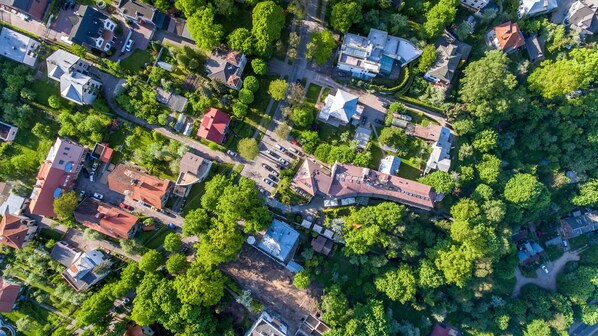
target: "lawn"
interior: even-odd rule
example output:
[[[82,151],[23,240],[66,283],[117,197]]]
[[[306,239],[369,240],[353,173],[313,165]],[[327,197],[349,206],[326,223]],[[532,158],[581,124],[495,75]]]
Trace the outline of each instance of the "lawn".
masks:
[[[152,57],[150,53],[144,50],[139,49],[135,49],[132,55],[121,61],[121,65],[123,69],[128,70],[129,72],[134,74],[140,71],[145,65],[147,63],[151,61]]]
[[[145,246],[148,248],[152,249],[156,249],[160,247],[164,242],[166,235],[174,231],[166,226],[162,226],[162,227],[159,231],[156,236],[154,236],[151,240],[147,242]]]
[[[243,121],[236,121],[236,123],[227,137],[226,141],[223,146],[233,151],[237,151],[237,146],[239,141],[244,138],[248,138],[252,137],[255,132],[256,128],[251,125],[245,121],[246,117]]]
[[[62,233],[50,229],[44,228],[42,228],[39,233],[40,236],[45,238],[49,240],[51,239],[55,241],[58,241],[62,239],[63,235]]]
[[[53,81],[47,78],[33,81],[32,88],[31,88],[35,93],[35,100],[36,102],[45,106],[48,106],[48,98],[53,95],[60,96],[60,91],[58,82]]]
[[[266,109],[269,103],[271,98],[268,92],[269,85],[272,80],[278,79],[278,76],[270,76],[266,77],[263,77],[258,80],[260,85],[259,89],[255,94],[254,102],[252,104],[251,109],[256,111],[258,114],[262,114],[266,112]]]
[[[323,102],[324,102],[326,98],[330,93],[330,88],[325,87],[320,97],[320,101]]]
[[[318,120],[317,124],[318,130],[318,134],[321,141],[322,142],[330,143],[331,140],[335,140],[340,141],[340,134],[341,134],[347,131],[354,133],[356,127],[349,125],[335,127],[326,123],[320,122]]]
[[[316,104],[319,95],[322,89],[322,87],[318,85],[312,83],[307,89],[306,97],[306,101],[312,104]]]
[[[55,327],[61,325],[63,318],[42,308],[31,302],[25,301],[18,304],[18,309],[8,313],[3,313],[1,314],[11,321],[13,325],[20,319],[26,316],[36,323],[30,326],[30,330],[20,332],[19,335],[36,336],[49,335],[51,330]]]

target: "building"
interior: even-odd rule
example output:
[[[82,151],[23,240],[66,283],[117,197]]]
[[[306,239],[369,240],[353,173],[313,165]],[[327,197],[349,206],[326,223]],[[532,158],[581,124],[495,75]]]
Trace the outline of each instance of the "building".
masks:
[[[157,209],[163,209],[174,185],[171,181],[161,179],[143,172],[137,168],[129,165],[121,165],[117,166],[107,177],[107,185],[109,189],[124,195],[134,200]]]
[[[568,217],[560,219],[562,234],[564,238],[573,238],[581,235],[586,233],[594,231],[598,229],[598,212],[592,210],[587,212],[575,211]]]
[[[267,230],[258,244],[257,247],[278,262],[287,265],[291,261],[298,246],[299,240],[299,233],[286,223],[285,223],[274,218],[271,225]]]
[[[285,336],[289,335],[288,330],[288,325],[284,322],[277,316],[273,314],[263,310],[258,318],[244,336],[262,336],[266,335],[271,336]]]
[[[328,188],[326,187],[330,182],[330,172],[323,166],[319,165],[316,161],[309,158],[306,158],[303,163],[299,168],[292,180],[291,187],[293,190],[304,196],[316,196],[319,190]]]
[[[165,90],[160,87],[156,87],[156,100],[160,103],[166,106],[171,110],[181,113],[186,109],[187,103],[188,101],[186,97],[170,92]]]
[[[72,247],[67,243],[63,241],[57,241],[51,251],[50,257],[66,267],[70,267],[80,256],[82,252]]]
[[[517,253],[520,265],[527,265],[532,263],[538,260],[544,253],[543,248],[536,242],[531,242],[527,241],[518,245],[518,251]]]
[[[245,55],[235,51],[231,51],[216,49],[207,61],[204,68],[206,69],[208,78],[216,80],[228,87],[235,90],[240,90],[242,86],[242,81],[241,77],[245,66],[247,62]]]
[[[75,182],[82,167],[86,151],[84,147],[71,140],[64,138],[57,138],[56,142],[50,149],[46,158],[42,164],[37,176],[37,180],[30,198],[29,210],[33,214],[42,216],[55,217],[53,206],[54,200],[71,189]]]
[[[20,291],[21,287],[18,285],[10,282],[4,278],[0,276],[0,312],[11,312],[15,307],[16,302],[19,296]]]
[[[314,316],[310,314],[303,319],[302,318],[303,322],[295,336],[321,336],[326,334],[331,329],[320,320]]]
[[[525,40],[526,50],[527,50],[529,59],[532,64],[540,62],[545,59],[544,50],[544,41],[542,37],[534,35],[529,37]]]
[[[66,99],[80,105],[90,105],[96,99],[98,92],[103,84],[89,76],[90,64],[83,60],[77,56],[60,49],[46,59],[48,75],[49,78],[60,82],[60,88],[61,96]]]
[[[344,37],[338,61],[337,68],[341,70],[351,72],[353,77],[364,79],[371,79],[379,75],[397,77],[399,73],[397,70],[411,62],[420,56],[422,52],[412,43],[408,40],[390,35],[386,32],[372,28],[369,33],[368,37],[347,33]]]
[[[197,132],[197,136],[204,139],[220,144],[224,143],[226,137],[226,133],[231,119],[229,115],[217,109],[213,108],[209,108],[203,117],[201,124]]]
[[[401,159],[395,156],[390,155],[383,158],[380,162],[380,163],[378,171],[385,174],[393,175],[397,175],[400,167],[401,161]]]
[[[559,5],[558,0],[520,0],[517,15],[519,19],[526,17],[531,17],[547,13],[552,11],[556,9]]]
[[[148,326],[140,326],[131,322],[133,325],[128,326],[124,334],[124,336],[152,336],[156,333]]]
[[[40,44],[38,41],[27,36],[2,26],[0,34],[0,55],[1,55],[19,63],[27,65],[31,67],[35,65]]]
[[[318,115],[318,119],[331,125],[337,127],[340,125],[346,125],[353,120],[359,120],[363,111],[363,106],[358,103],[358,97],[345,91],[338,89],[335,95],[330,94],[326,97],[324,106],[320,111]]]
[[[462,62],[466,61],[471,50],[471,46],[459,41],[449,33],[445,32],[436,42],[437,59],[424,76],[425,79],[435,84],[443,86],[449,86],[454,76],[457,69]]]
[[[35,221],[27,217],[13,215],[4,211],[2,219],[0,222],[0,244],[3,245],[8,246],[14,249],[20,249],[24,247],[37,231],[38,227]]]
[[[18,128],[9,124],[2,122],[0,122],[0,140],[11,143],[15,140],[17,132],[18,132]]]
[[[508,54],[513,52],[525,45],[525,40],[521,31],[517,23],[515,22],[508,21],[495,27],[487,33],[486,40],[487,43],[490,48],[501,50]]]
[[[117,24],[102,13],[91,6],[82,5],[80,6],[76,17],[78,21],[74,24],[69,37],[70,41],[86,48],[90,50],[95,49],[101,52],[107,52],[113,47],[115,38],[115,31]]]
[[[44,17],[48,4],[48,0],[0,0],[0,7],[5,8],[9,11],[13,10],[19,13],[19,15],[23,20],[27,20],[31,18],[37,21],[42,21]]]
[[[353,141],[357,143],[357,148],[358,150],[362,150],[366,149],[367,146],[371,137],[372,129],[368,127],[366,127],[359,126],[356,130]]]
[[[90,154],[91,158],[95,160],[99,160],[104,163],[109,163],[111,160],[113,153],[113,149],[108,146],[108,143],[104,142],[102,143],[97,143],[94,147],[93,151]]]
[[[110,261],[106,259],[103,253],[98,250],[93,250],[78,255],[70,266],[67,266],[67,269],[62,272],[63,277],[77,292],[86,290],[104,278],[109,273]]]
[[[569,24],[570,29],[586,35],[593,35],[598,29],[598,0],[577,0],[570,6],[562,23]]]
[[[480,12],[486,7],[490,4],[491,0],[460,0],[460,5],[461,5],[475,12]]]
[[[444,172],[448,172],[451,164],[450,151],[453,145],[454,139],[449,129],[445,127],[441,127],[438,138],[437,139],[432,146],[432,151],[426,165],[424,172],[426,174],[433,170],[439,170]]]
[[[119,13],[127,20],[144,24],[155,29],[163,29],[167,28],[170,21],[167,15],[161,12],[157,9],[146,3],[135,0],[120,0],[116,3]]]
[[[328,256],[332,250],[334,246],[334,243],[330,240],[324,237],[325,236],[318,235],[318,237],[312,239],[311,244],[313,250],[318,253]]]
[[[431,336],[461,336],[462,334],[458,329],[445,323],[435,323],[432,331],[430,335]]]
[[[212,161],[203,158],[193,153],[187,152],[183,156],[179,164],[179,173],[174,190],[174,193],[182,197],[186,197],[191,188],[190,187],[194,184],[200,183],[202,181],[206,178],[212,165]]]
[[[139,230],[138,217],[118,208],[91,198],[85,198],[77,207],[74,212],[74,216],[76,222],[94,230],[115,239],[131,239]]]

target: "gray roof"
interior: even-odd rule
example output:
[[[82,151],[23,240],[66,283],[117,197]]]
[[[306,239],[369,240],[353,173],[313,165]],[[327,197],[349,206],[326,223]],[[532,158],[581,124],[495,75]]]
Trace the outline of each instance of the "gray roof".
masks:
[[[246,334],[246,336],[262,336],[266,335],[271,336],[284,336],[288,335],[288,326],[281,319],[274,315],[264,310],[259,317],[254,323],[251,328]]]
[[[39,46],[39,42],[27,36],[7,28],[3,26],[0,36],[0,55],[29,66],[34,66],[37,59],[37,50]]]
[[[103,25],[103,21],[109,18],[102,13],[90,6],[84,6],[79,7],[78,15],[73,18],[76,22],[74,24],[70,34],[71,41],[80,45],[84,45],[95,46],[95,39],[102,35]]]
[[[537,62],[545,60],[544,53],[544,42],[542,38],[534,35],[526,39],[526,49],[528,53],[531,62]]]
[[[170,109],[179,112],[183,112],[185,109],[188,101],[186,97],[170,92],[165,90],[158,86],[156,89],[157,94],[156,97],[157,101],[166,106]]]
[[[435,62],[426,73],[446,83],[450,83],[458,67],[461,60],[466,60],[468,57],[472,47],[462,42],[458,41],[450,35],[445,34],[439,38],[436,43],[437,58]]]
[[[587,30],[593,33],[598,29],[598,20],[597,15],[598,1],[594,0],[588,0],[584,1],[577,1],[573,3],[569,10],[569,16],[568,20],[572,28],[577,29],[582,28]]]
[[[8,197],[5,202],[0,205],[0,214],[3,214],[7,212],[10,214],[17,215],[20,211],[22,208],[25,201],[25,198],[22,197],[11,193]]]
[[[73,66],[78,62],[84,62],[87,66],[87,62],[83,60],[79,57],[75,55],[61,49],[59,49],[56,51],[46,59],[48,75],[51,79],[59,80],[62,75],[70,72]]]
[[[57,261],[61,264],[66,267],[70,267],[76,259],[80,256],[81,252],[76,249],[72,247],[67,243],[63,241],[58,241],[54,246],[51,252],[51,258]]]
[[[287,224],[274,218],[272,224],[262,238],[258,245],[259,248],[270,255],[277,260],[283,263],[287,263],[293,256],[298,244],[299,237],[299,233]]]

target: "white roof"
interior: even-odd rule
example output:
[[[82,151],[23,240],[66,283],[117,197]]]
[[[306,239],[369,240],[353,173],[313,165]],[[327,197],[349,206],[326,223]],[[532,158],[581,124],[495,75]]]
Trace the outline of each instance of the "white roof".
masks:
[[[395,156],[390,155],[383,158],[380,162],[379,169],[377,170],[383,173],[392,175],[396,175],[401,163],[401,159]]]
[[[76,64],[80,59],[80,57],[65,51],[61,49],[59,49],[56,51],[46,59],[48,75],[47,76],[59,81],[61,76],[66,73],[69,73],[72,66]]]
[[[360,148],[366,148],[371,136],[372,130],[369,128],[359,126],[356,131],[354,138],[358,143],[357,147]]]
[[[95,83],[99,86],[99,83],[88,76],[77,72],[72,73],[63,75],[60,78],[60,88],[61,96],[78,104],[91,104],[95,99],[95,95],[90,92],[90,90],[85,90],[86,85]]]
[[[520,0],[520,4],[518,10],[518,15],[520,18],[524,16],[532,16],[537,15],[551,11],[558,7],[558,0]]]
[[[14,215],[18,215],[19,214],[24,202],[25,202],[25,198],[22,197],[11,193],[4,203],[0,205],[0,214],[3,214],[7,212],[10,214]]]
[[[328,95],[325,100],[325,105],[320,112],[319,119],[327,120],[331,117],[341,120],[348,123],[350,119],[355,112],[350,109],[345,109],[345,106],[353,101],[357,101],[358,97],[345,91],[338,89],[335,96]]]
[[[0,55],[29,66],[34,66],[37,58],[37,50],[39,46],[39,42],[27,36],[4,27],[0,34]]]

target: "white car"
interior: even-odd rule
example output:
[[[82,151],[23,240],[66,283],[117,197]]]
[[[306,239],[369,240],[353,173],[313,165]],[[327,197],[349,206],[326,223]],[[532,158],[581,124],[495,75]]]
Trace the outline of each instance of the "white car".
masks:
[[[278,150],[284,153],[285,151],[286,153],[286,149],[282,146],[278,144],[275,145]]]
[[[540,266],[542,270],[546,273],[549,273],[549,271],[545,265],[543,264]]]
[[[95,172],[91,172],[89,176],[90,181],[93,182],[94,182],[94,178]]]
[[[285,159],[281,158],[277,159],[284,165],[285,165],[285,166],[289,164]]]
[[[398,114],[398,116],[399,118],[404,120],[407,121],[411,121],[412,119],[412,117],[408,115],[404,114]]]
[[[131,51],[132,48],[135,42],[134,40],[130,39],[129,39],[126,44],[126,47],[125,48],[127,52]]]
[[[101,194],[97,193],[93,193],[93,198],[95,198],[99,200],[102,200],[104,196]]]
[[[234,157],[236,157],[238,154],[230,150],[226,150],[228,151],[226,153],[231,156]]]

